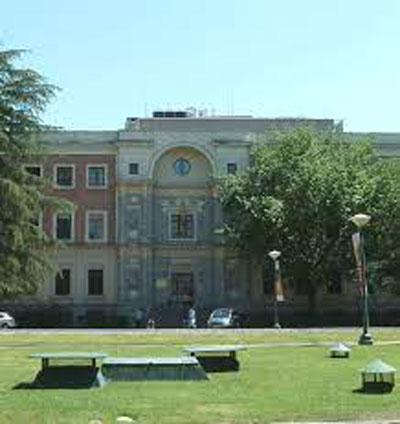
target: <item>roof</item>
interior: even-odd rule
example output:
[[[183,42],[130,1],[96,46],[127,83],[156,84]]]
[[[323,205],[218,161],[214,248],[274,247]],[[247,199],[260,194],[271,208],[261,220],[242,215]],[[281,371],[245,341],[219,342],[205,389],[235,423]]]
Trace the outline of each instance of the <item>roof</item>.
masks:
[[[331,351],[338,352],[350,352],[350,348],[348,347],[344,344],[340,342],[337,342],[332,346]]]
[[[361,373],[378,373],[383,374],[388,373],[392,373],[396,371],[396,368],[392,367],[392,366],[385,363],[379,359],[376,359],[366,365],[361,371],[363,372]]]
[[[249,133],[262,133],[266,131],[277,131],[305,127],[309,127],[320,131],[333,130],[337,127],[334,119],[318,119],[296,118],[263,118],[241,117],[230,116],[226,117],[166,118],[127,118],[125,129],[129,131],[160,132],[221,132],[228,131]]]

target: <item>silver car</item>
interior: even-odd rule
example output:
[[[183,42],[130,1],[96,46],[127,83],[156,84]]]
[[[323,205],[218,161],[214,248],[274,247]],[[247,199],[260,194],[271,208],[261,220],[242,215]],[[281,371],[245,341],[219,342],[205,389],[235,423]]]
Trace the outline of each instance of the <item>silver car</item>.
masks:
[[[6,312],[0,312],[0,328],[6,329],[9,328],[14,328],[16,324],[14,318]]]
[[[207,322],[207,327],[212,328],[237,328],[241,326],[242,322],[242,318],[240,314],[236,311],[230,308],[221,308],[213,311],[210,316]]]

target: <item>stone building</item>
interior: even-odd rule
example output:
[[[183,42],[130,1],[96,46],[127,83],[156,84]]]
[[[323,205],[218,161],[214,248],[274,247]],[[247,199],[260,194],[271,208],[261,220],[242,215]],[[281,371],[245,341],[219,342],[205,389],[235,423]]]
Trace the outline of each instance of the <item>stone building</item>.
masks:
[[[47,233],[65,242],[54,258],[61,271],[43,285],[33,303],[42,307],[52,305],[68,314],[66,320],[76,324],[101,323],[121,317],[128,323],[135,309],[140,308],[153,315],[161,325],[178,325],[189,305],[194,305],[203,318],[213,308],[231,306],[249,314],[263,315],[271,299],[265,295],[262,280],[256,277],[247,263],[238,259],[224,244],[220,232],[222,217],[216,189],[217,178],[244,171],[248,165],[250,147],[262,133],[305,127],[326,131],[342,131],[341,125],[330,119],[272,119],[235,116],[219,117],[192,117],[183,112],[160,112],[149,118],[128,118],[124,129],[119,131],[62,131],[44,134],[43,139],[47,147],[46,160],[35,169],[53,181],[53,194],[72,200],[76,206],[73,214],[56,214],[48,208],[43,213],[43,224]],[[352,303],[351,290],[340,284],[322,291],[326,305],[335,305],[343,295]],[[397,135],[375,135],[385,152],[392,156],[399,145]],[[287,296],[286,308],[301,307],[306,301],[301,290],[292,289]]]

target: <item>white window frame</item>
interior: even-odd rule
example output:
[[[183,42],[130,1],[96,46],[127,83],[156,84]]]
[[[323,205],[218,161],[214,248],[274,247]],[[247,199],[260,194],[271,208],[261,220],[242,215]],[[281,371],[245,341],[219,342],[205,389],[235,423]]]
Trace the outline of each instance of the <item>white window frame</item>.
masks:
[[[67,212],[65,213],[59,212],[53,214],[53,238],[61,242],[70,243],[74,241],[75,237],[75,213],[73,212]],[[60,215],[67,215],[70,214],[71,216],[71,238],[69,239],[58,239],[57,236],[57,217]]]
[[[65,163],[58,163],[54,165],[53,174],[54,172],[53,179],[53,183],[55,188],[62,190],[68,190],[75,189],[76,185],[76,166],[75,164]],[[57,184],[57,168],[68,167],[72,168],[72,185],[70,186],[61,186]]]
[[[93,163],[89,163],[91,164],[86,164],[86,188],[89,189],[103,189],[108,188],[108,164],[102,163],[97,163],[99,164]],[[103,167],[104,169],[105,181],[104,185],[99,186],[95,186],[89,185],[89,168],[92,167]]]
[[[168,220],[168,230],[169,240],[176,241],[195,241],[197,238],[197,227],[196,223],[197,219],[196,218],[197,216],[196,212],[191,211],[181,212],[175,211],[173,211],[169,213]],[[191,238],[180,238],[182,237],[177,238],[173,237],[172,230],[172,215],[192,215],[193,217],[193,237]]]
[[[85,227],[85,239],[87,243],[103,243],[107,242],[108,238],[108,212],[103,210],[87,210],[86,212]],[[90,239],[89,236],[89,219],[91,214],[99,214],[103,215],[104,225],[103,238],[101,239]]]
[[[24,165],[24,168],[27,173],[27,168],[38,168],[40,169],[40,173],[39,177],[43,177],[43,165],[39,165],[39,164],[34,163],[32,164],[28,164]]]
[[[56,275],[54,276],[52,288],[52,295],[58,299],[64,299],[69,298],[72,296],[73,290],[72,291],[73,285],[73,269],[71,265],[69,264],[60,264],[62,265],[58,265],[60,269],[61,273],[64,269],[68,269],[70,272],[70,289],[69,294],[65,295],[60,295],[56,293]]]

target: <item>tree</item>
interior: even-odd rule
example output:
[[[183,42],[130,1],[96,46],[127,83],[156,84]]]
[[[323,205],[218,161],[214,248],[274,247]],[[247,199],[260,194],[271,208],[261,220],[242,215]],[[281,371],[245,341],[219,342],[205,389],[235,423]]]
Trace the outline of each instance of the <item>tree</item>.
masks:
[[[23,166],[37,160],[41,152],[36,135],[46,128],[42,123],[40,115],[54,95],[57,88],[49,83],[35,70],[16,67],[15,62],[24,54],[24,50],[0,50],[0,57],[0,297],[10,298],[23,294],[34,293],[48,271],[52,269],[48,259],[49,250],[54,244],[38,226],[37,219],[44,205],[49,203],[50,199],[45,196],[46,182],[44,178],[30,175]],[[54,200],[54,204],[61,204]]]
[[[355,230],[348,218],[359,212],[368,213],[373,218],[365,234],[369,261],[382,263],[383,258],[399,257],[400,244],[396,235],[400,229],[399,167],[394,161],[380,159],[375,153],[369,140],[350,140],[343,133],[331,132],[314,133],[307,130],[298,130],[273,139],[266,138],[252,149],[249,170],[243,175],[229,177],[221,181],[220,186],[226,233],[230,242],[241,252],[262,263],[268,260],[266,256],[269,251],[275,249],[281,250],[286,274],[307,288],[310,312],[316,308],[316,294],[319,285],[326,284],[335,270],[345,273],[354,267],[351,252],[351,234]]]

